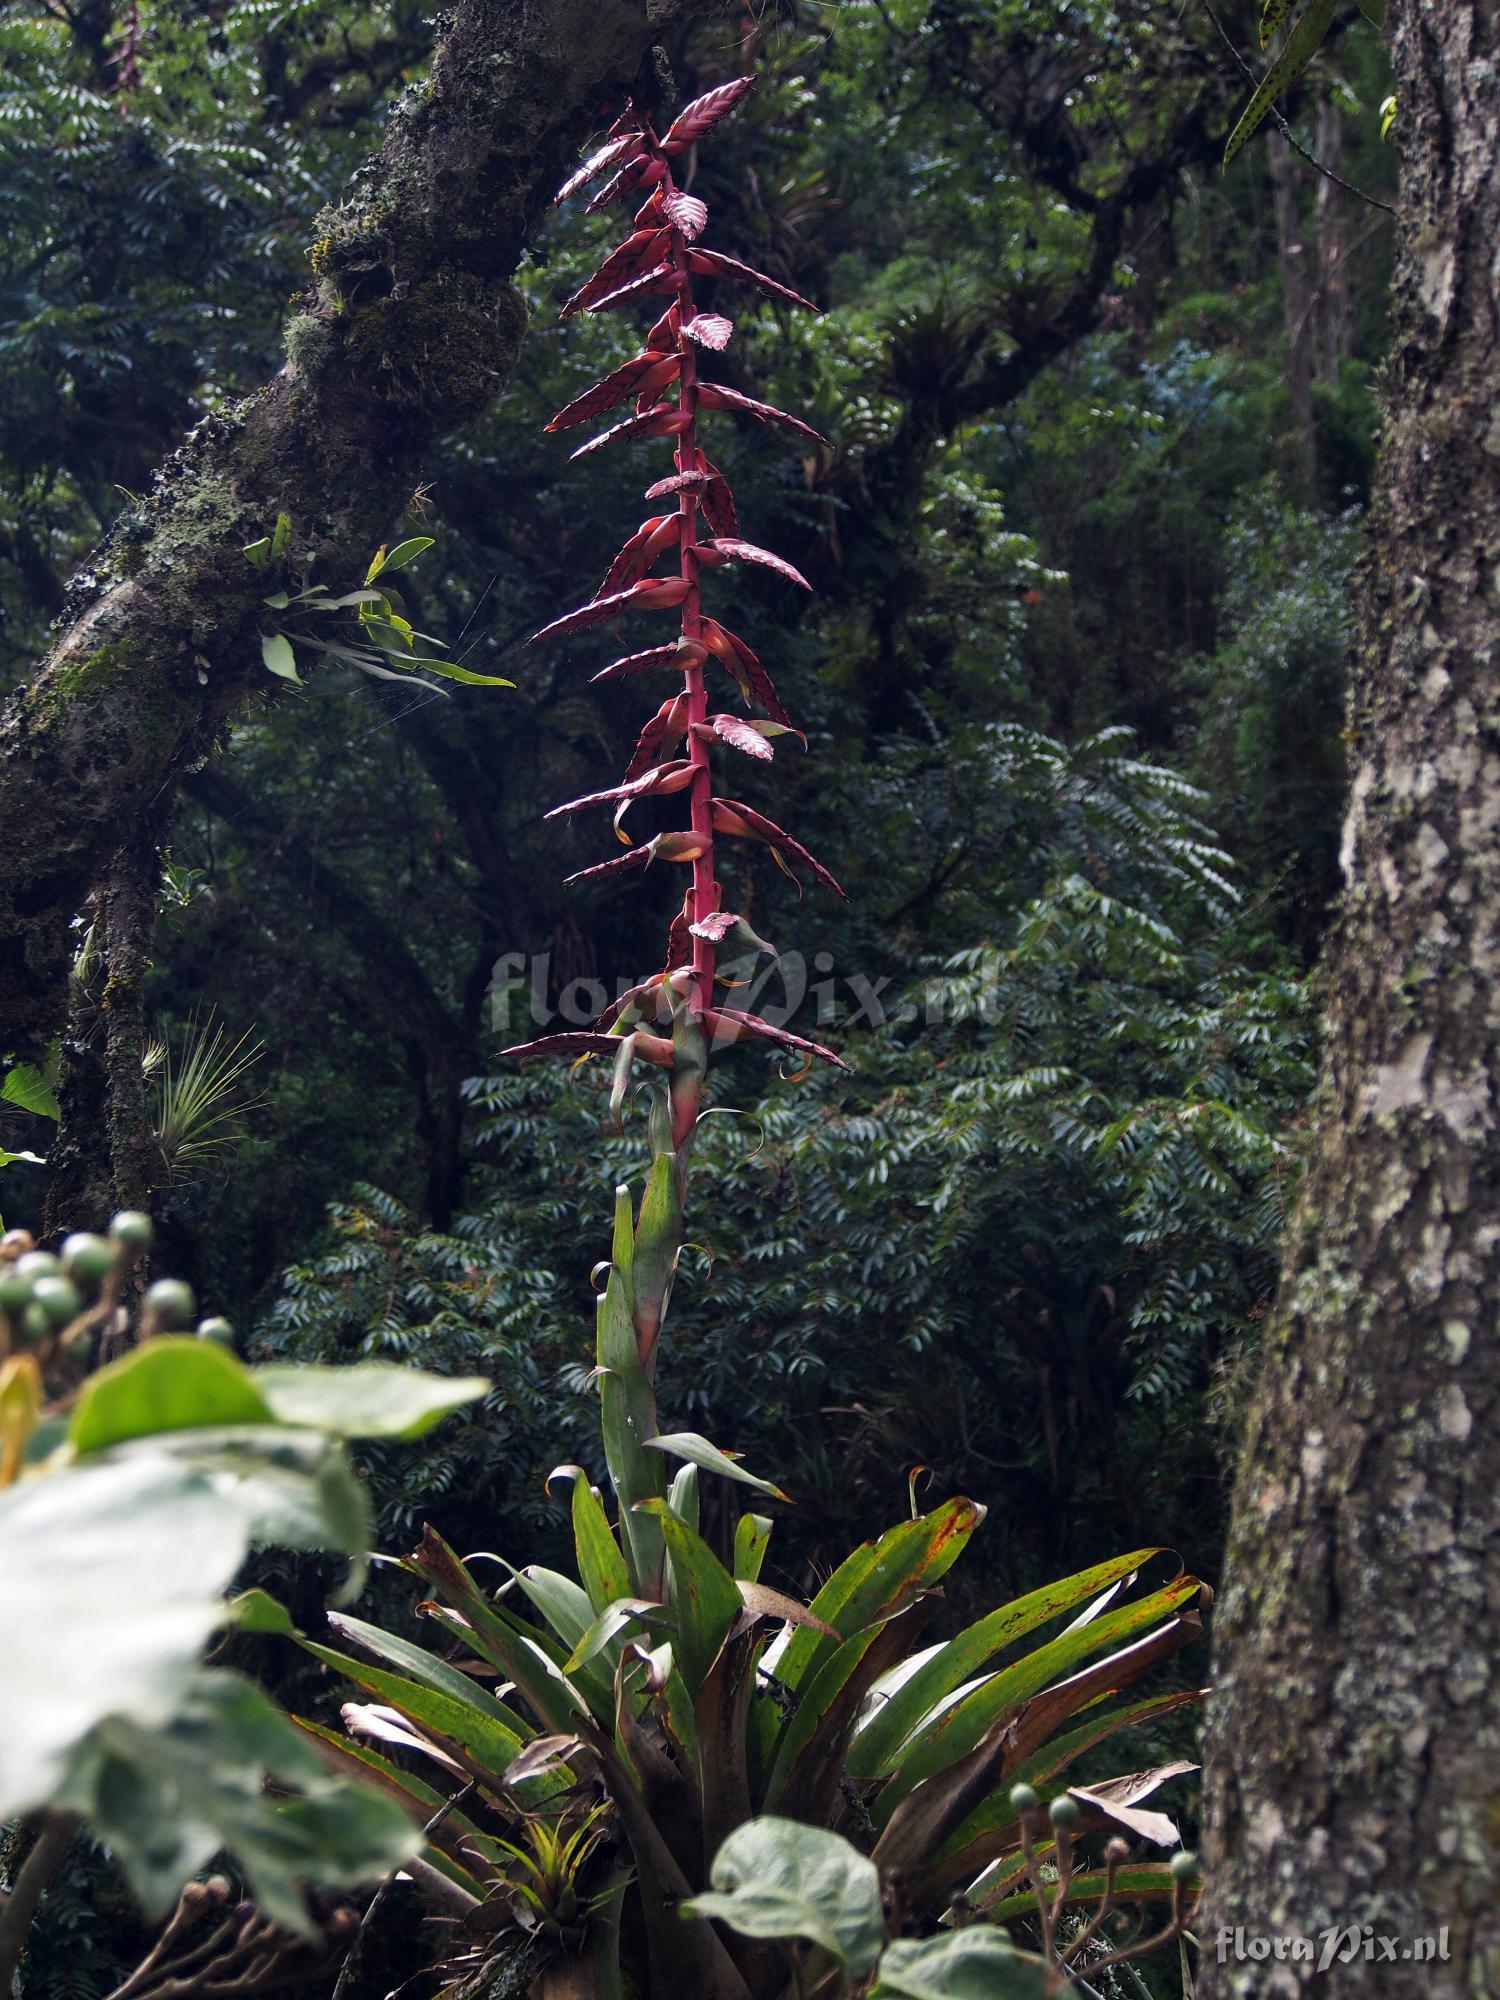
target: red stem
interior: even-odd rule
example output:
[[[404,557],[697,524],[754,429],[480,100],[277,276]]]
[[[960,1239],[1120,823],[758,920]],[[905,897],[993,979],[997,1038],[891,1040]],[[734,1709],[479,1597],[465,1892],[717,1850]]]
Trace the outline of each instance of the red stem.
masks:
[[[711,770],[708,746],[697,727],[706,721],[707,702],[703,664],[687,664],[684,669],[684,689],[687,700],[688,754],[693,773],[690,789],[691,827],[701,849],[692,866],[692,884],[688,900],[689,923],[699,922],[716,909]],[[695,345],[681,332],[682,322],[694,313],[686,255],[686,238],[674,229],[673,260],[682,277],[672,318],[680,359],[679,406],[691,419],[676,441],[676,463],[679,474],[697,470],[696,423],[697,385]],[[681,608],[681,629],[684,639],[697,640],[700,632],[700,567],[697,556],[698,489],[689,485],[679,492],[681,527],[679,537],[680,574],[691,586]],[[693,1005],[700,1017],[712,1007],[716,951],[712,940],[694,935],[692,939]],[[664,201],[674,190],[670,169],[660,185]]]

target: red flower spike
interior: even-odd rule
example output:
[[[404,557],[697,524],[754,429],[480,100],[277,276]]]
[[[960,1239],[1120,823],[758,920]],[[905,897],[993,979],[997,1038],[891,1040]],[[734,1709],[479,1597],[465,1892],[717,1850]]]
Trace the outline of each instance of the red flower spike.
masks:
[[[711,546],[717,554],[727,558],[769,568],[805,589],[811,590],[811,585],[793,565],[773,553],[748,542],[726,537],[716,537]]]
[[[685,789],[691,777],[691,766],[685,761],[652,767],[633,779],[611,788],[579,797],[550,809],[543,817],[547,821],[596,805],[612,803],[630,803],[636,798],[653,794],[670,794]]]
[[[660,180],[665,171],[663,163],[648,156],[630,161],[587,203],[585,213],[595,214],[629,194],[642,185]]]
[[[705,1024],[716,1041],[732,1043],[747,1038],[761,1039],[828,1062],[838,1068],[847,1070],[848,1066],[834,1051],[752,1014],[725,1007],[705,1014]]]
[[[637,777],[674,751],[688,728],[686,695],[680,694],[665,701],[641,731],[625,775],[627,781]]]
[[[679,577],[645,581],[607,597],[598,598],[550,623],[531,636],[530,644],[549,637],[561,637],[613,619],[628,609],[661,609],[672,608],[682,603],[688,593],[687,582]]]
[[[790,729],[796,729],[780,700],[772,680],[748,645],[713,619],[704,617],[699,623],[703,641],[725,666],[747,700],[756,700],[775,721]]]
[[[706,486],[713,475],[703,470],[690,470],[669,476],[657,481],[645,491],[643,496],[647,501],[667,497],[687,489]]]
[[[642,229],[633,232],[605,258],[603,262],[561,309],[560,318],[565,319],[638,276],[648,268],[670,259],[671,245],[666,232],[660,229]]]
[[[666,404],[658,404],[651,410],[636,415],[604,431],[574,450],[570,457],[577,459],[589,454],[614,441],[640,436],[680,434],[692,420],[681,411]]]
[[[680,289],[681,276],[670,263],[662,262],[606,295],[591,300],[587,308],[592,314],[612,309],[652,290],[664,291]]]
[[[623,678],[659,667],[681,667],[683,663],[679,642],[675,641],[616,659],[591,677],[591,683]]]
[[[680,537],[681,523],[680,513],[649,518],[626,542],[616,556],[595,594],[598,598],[618,592],[644,574],[668,547],[675,546]]]
[[[509,1047],[501,1051],[502,1055],[524,1061],[555,1054],[588,1055],[613,1055],[618,1047],[618,1038],[606,1033],[578,1030],[547,1035],[526,1043]]]
[[[747,643],[703,611],[703,577],[731,560],[763,567],[805,588],[806,580],[790,562],[740,537],[732,489],[699,444],[697,419],[704,410],[736,410],[822,445],[821,436],[798,417],[698,375],[699,352],[723,350],[735,331],[728,316],[696,312],[691,279],[698,273],[745,282],[790,305],[811,305],[789,288],[730,257],[696,247],[709,215],[704,203],[674,182],[669,162],[733,109],[752,84],[744,77],[710,91],[679,114],[661,143],[636,113],[622,117],[582,178],[614,171],[589,206],[599,209],[635,188],[647,187],[630,233],[563,309],[601,311],[651,293],[668,293],[637,355],[560,411],[549,428],[564,429],[634,399],[636,413],[585,442],[575,458],[617,438],[674,437],[674,468],[647,488],[648,501],[672,501],[672,510],[644,520],[614,558],[594,601],[554,621],[536,636],[559,636],[611,621],[628,610],[677,609],[679,639],[619,657],[594,675],[595,681],[623,678],[658,667],[675,668],[683,680],[640,731],[622,782],[555,807],[548,819],[596,805],[614,805],[616,823],[637,798],[688,792],[688,823],[568,878],[574,884],[638,874],[657,859],[691,867],[691,882],[667,940],[665,971],[605,1010],[591,1035],[551,1037],[521,1052],[615,1053],[614,1110],[622,1111],[635,1054],[673,1066],[668,1127],[678,1158],[679,1188],[702,1097],[702,1034],[717,1043],[759,1038],[809,1059],[839,1060],[830,1050],[738,1009],[715,1009],[716,951],[728,938],[771,952],[740,917],[724,910],[713,861],[716,834],[758,841],[795,881],[794,864],[842,895],[838,882],[793,836],[747,804],[713,795],[711,753],[724,746],[761,762],[771,759],[770,737],[794,730],[769,676]],[[705,670],[711,655],[724,666],[746,699],[766,710],[768,721],[706,711]],[[647,1371],[655,1331],[635,1312],[641,1364]],[[676,574],[653,575],[655,562],[676,548]]]
[[[679,112],[661,141],[663,155],[672,156],[693,144],[736,107],[754,86],[753,76],[742,76],[707,92],[691,102]]]
[[[564,887],[620,876],[647,867],[655,856],[655,843],[646,843],[608,861],[578,871],[564,878]]]
[[[702,501],[702,511],[707,524],[715,537],[734,536],[738,533],[738,519],[733,493],[727,480],[715,465],[700,451],[698,455],[699,464],[710,474],[710,483],[705,489]]]
[[[637,355],[564,406],[543,428],[550,433],[573,427],[607,411],[639,392],[647,378],[655,375],[661,366],[661,358],[647,351]],[[657,386],[662,386],[675,375],[677,358],[672,356],[673,366]]]
[[[845,901],[848,897],[834,876],[804,847],[783,829],[753,809],[735,800],[715,798],[711,805],[715,830],[735,836],[757,840],[771,847],[773,851],[800,863]]]
[[[723,350],[732,336],[734,328],[733,321],[721,315],[699,313],[682,325],[681,331],[686,336],[705,348],[715,351]]]
[[[693,953],[692,936],[688,922],[691,894],[674,918],[669,930],[665,971],[666,976],[691,964]]]
[[[716,252],[694,248],[687,254],[687,265],[690,272],[697,274],[723,276],[748,283],[766,295],[821,316],[821,309],[789,287],[732,257]]]
[[[701,199],[680,190],[674,190],[663,197],[663,211],[667,219],[686,242],[694,242],[706,226],[708,218],[707,206]]]
[[[610,167],[643,148],[639,129],[632,129],[606,142],[567,179],[553,199],[559,205]]]
[[[763,422],[775,422],[825,447],[829,441],[804,421],[775,407],[744,395],[724,385],[704,383],[699,388],[700,407],[738,410]]]

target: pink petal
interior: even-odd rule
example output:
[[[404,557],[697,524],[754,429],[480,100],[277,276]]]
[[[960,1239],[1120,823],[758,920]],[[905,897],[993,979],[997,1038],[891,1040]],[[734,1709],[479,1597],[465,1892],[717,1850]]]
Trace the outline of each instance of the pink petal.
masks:
[[[616,406],[637,390],[637,386],[657,364],[657,358],[648,351],[635,356],[563,407],[544,427],[546,432],[554,432],[577,425]]]
[[[669,262],[662,262],[604,295],[590,299],[587,309],[595,313],[610,310],[652,289],[665,290],[676,289],[680,283],[680,274]]]
[[[769,819],[739,801],[715,798],[713,802],[713,823],[716,829],[731,835],[759,840],[778,853],[802,864],[845,901],[848,897],[834,876],[798,841]]]
[[[556,1033],[499,1051],[500,1055],[526,1061],[556,1054],[613,1054],[617,1046],[616,1038],[608,1034],[580,1030]],[[622,859],[629,861],[632,857],[627,855]]]
[[[771,746],[752,724],[732,714],[718,713],[708,719],[707,728],[712,734],[743,753],[763,761],[772,761],[774,754]]]
[[[716,351],[724,349],[733,334],[733,321],[721,315],[700,312],[682,325],[683,334],[705,348]]]
[[[790,288],[734,258],[721,253],[693,248],[688,254],[689,270],[703,274],[727,276],[749,283],[767,295],[819,315],[820,308]]]
[[[640,134],[635,131],[630,131],[608,141],[587,159],[565,182],[554,198],[555,203],[563,202],[610,166],[615,164],[640,146]]]
[[[733,409],[755,417],[760,422],[775,422],[826,447],[829,441],[802,420],[766,403],[760,402],[724,385],[704,383],[699,387],[699,403],[703,407]]]
[[[671,247],[669,233],[661,229],[641,229],[633,232],[607,256],[598,268],[561,309],[561,317],[565,319],[577,311],[612,293],[615,289],[636,278],[649,267],[660,263],[669,256]]]
[[[710,473],[700,470],[690,470],[674,474],[657,481],[647,489],[643,497],[649,500],[663,498],[689,488],[706,485],[712,477]]]
[[[712,89],[691,102],[678,113],[661,141],[661,151],[669,155],[680,152],[703,136],[713,125],[731,112],[754,86],[755,78],[742,76]]]
[[[706,226],[708,211],[705,203],[697,197],[676,188],[664,196],[663,207],[668,220],[688,242],[694,241]]]
[[[688,415],[668,404],[663,403],[614,425],[577,448],[570,456],[576,460],[611,442],[627,438],[651,435],[675,435],[687,428],[691,420]]]
[[[713,544],[714,548],[733,559],[766,567],[807,589],[812,589],[807,581],[795,567],[778,556],[756,545],[732,538],[718,537]]]
[[[596,599],[548,624],[532,635],[531,644],[548,637],[559,637],[610,621],[632,606],[645,609],[671,608],[682,602],[690,586],[682,578],[667,578],[638,583],[627,590]]]
[[[683,663],[678,641],[674,641],[615,659],[590,678],[592,682],[623,678],[660,667],[678,666]]]

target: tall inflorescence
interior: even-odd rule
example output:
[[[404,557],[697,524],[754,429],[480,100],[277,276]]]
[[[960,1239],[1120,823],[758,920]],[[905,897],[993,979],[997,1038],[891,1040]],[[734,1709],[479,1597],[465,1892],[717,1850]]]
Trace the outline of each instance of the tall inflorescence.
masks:
[[[805,579],[789,563],[740,537],[732,489],[699,440],[700,419],[708,412],[736,411],[822,444],[819,434],[799,419],[699,374],[699,356],[723,350],[734,331],[730,319],[695,308],[694,280],[701,276],[741,282],[785,303],[817,311],[790,288],[699,242],[708,217],[704,202],[677,184],[672,166],[744,98],[754,81],[746,76],[713,89],[687,106],[659,138],[648,120],[627,107],[600,149],[565,183],[559,201],[608,172],[589,212],[644,192],[632,229],[563,308],[563,317],[662,298],[667,302],[637,354],[562,409],[546,428],[569,429],[633,400],[634,413],[591,438],[574,457],[632,438],[671,438],[675,469],[646,489],[645,499],[664,504],[625,541],[591,601],[547,625],[534,638],[563,637],[638,611],[676,614],[676,636],[613,661],[592,678],[610,682],[661,668],[681,681],[642,729],[621,784],[560,805],[553,816],[610,804],[626,853],[568,878],[577,884],[603,881],[663,861],[691,870],[683,906],[671,925],[663,970],[610,1005],[591,1030],[548,1035],[509,1053],[611,1055],[615,1063],[612,1106],[619,1117],[637,1062],[654,1072],[651,1177],[627,1245],[617,1232],[612,1281],[629,1300],[636,1356],[637,1424],[655,1423],[649,1392],[657,1335],[678,1244],[687,1166],[711,1048],[752,1038],[837,1063],[833,1052],[717,998],[716,949],[725,940],[767,949],[724,901],[715,868],[719,837],[761,843],[795,880],[799,868],[843,896],[833,876],[798,841],[755,809],[715,789],[714,756],[725,751],[769,761],[775,738],[799,734],[755,651],[702,607],[702,573],[733,561],[762,565],[806,589]],[[621,826],[629,807],[642,798],[686,794],[687,824],[633,846]],[[709,712],[709,670],[724,669],[752,714]],[[619,1350],[600,1330],[607,1424]]]

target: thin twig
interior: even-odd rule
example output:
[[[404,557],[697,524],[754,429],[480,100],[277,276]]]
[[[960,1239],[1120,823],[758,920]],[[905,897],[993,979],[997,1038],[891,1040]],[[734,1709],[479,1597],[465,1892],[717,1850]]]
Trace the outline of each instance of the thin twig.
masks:
[[[1290,146],[1318,173],[1337,187],[1372,207],[1394,217],[1398,212],[1393,206],[1369,194],[1340,176],[1321,162],[1296,136],[1287,120],[1273,101],[1268,107],[1269,114]],[[1232,58],[1253,87],[1258,89],[1260,81],[1228,33],[1209,0],[1201,0],[1204,9]]]
[[[362,1949],[366,1933],[392,1886],[395,1876],[394,1872],[379,1885],[366,1908],[342,1965],[330,2000],[343,2000],[354,1974]],[[462,1790],[445,1800],[423,1828],[424,1839],[431,1836],[450,1812],[457,1810],[476,1790],[475,1782],[471,1781]]]

